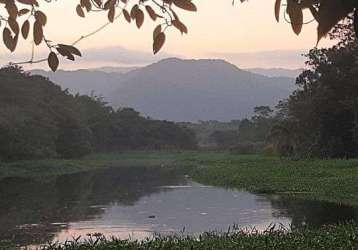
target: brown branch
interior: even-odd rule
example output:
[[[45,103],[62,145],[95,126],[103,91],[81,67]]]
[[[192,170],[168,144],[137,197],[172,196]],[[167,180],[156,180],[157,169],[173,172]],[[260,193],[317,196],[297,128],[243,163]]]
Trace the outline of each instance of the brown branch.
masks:
[[[165,14],[169,16],[167,17],[163,17],[159,16],[157,17],[161,18],[165,20],[164,26],[165,25],[164,31],[165,30],[170,26],[172,26],[173,19],[170,6],[165,6],[164,4],[162,5],[155,0],[151,0],[152,3],[161,9],[161,11]],[[34,58],[35,50],[35,46],[33,42],[32,47],[32,51],[30,59],[26,61],[18,62],[9,62],[10,65],[14,65],[35,64],[45,62],[48,60],[48,57],[35,60]],[[85,35],[80,36],[78,39],[71,43],[72,47],[73,46],[79,43],[83,40],[95,35],[104,29],[111,24],[112,24],[112,22],[108,21],[93,31]],[[126,4],[122,7],[119,7],[117,4],[117,9],[118,7],[122,10],[121,11],[116,17],[115,15],[114,21],[120,18],[123,14],[123,10],[128,6],[129,0],[128,0]],[[49,45],[48,40],[45,39],[46,44],[49,49],[51,50],[57,46],[55,45]],[[106,11],[100,7],[102,6],[94,6],[98,9],[96,10],[90,10],[93,11]],[[139,4],[143,4],[144,3],[140,0],[139,0]],[[60,55],[60,52],[56,52],[57,55]],[[93,2],[92,0],[90,1]]]
[[[113,23],[109,21],[108,22],[102,25],[93,31],[85,35],[83,35],[76,40],[72,43],[70,44],[73,46],[77,44],[83,40],[95,35],[104,29],[111,24]],[[18,65],[31,64],[35,64],[47,61],[47,58],[48,57],[35,60],[34,59],[34,43],[32,46],[32,54],[30,60],[26,61],[18,62],[9,62],[9,65]],[[115,20],[119,19],[122,16],[123,12],[121,11],[114,19]],[[127,4],[121,9],[122,10],[127,6]],[[56,54],[59,55],[58,51]]]

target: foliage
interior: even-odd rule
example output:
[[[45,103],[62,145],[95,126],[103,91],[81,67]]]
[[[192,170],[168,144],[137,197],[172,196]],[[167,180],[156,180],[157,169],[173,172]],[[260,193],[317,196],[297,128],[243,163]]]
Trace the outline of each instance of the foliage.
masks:
[[[227,123],[223,122],[218,122],[214,123],[214,121],[207,122],[203,122],[194,130],[197,134],[202,133],[202,130],[206,130],[211,131],[207,139],[215,144],[216,148],[223,149],[231,149],[233,152],[246,154],[249,153],[256,153],[260,151],[265,144],[267,135],[273,125],[274,120],[273,117],[274,112],[269,106],[259,106],[254,108],[254,115],[250,119],[236,120]],[[216,127],[211,125],[216,124]]]
[[[218,232],[206,232],[197,237],[173,236],[170,237],[158,236],[152,239],[147,239],[143,241],[136,241],[122,240],[114,238],[110,239],[105,238],[99,234],[89,236],[84,242],[79,239],[61,244],[49,244],[42,249],[47,250],[67,250],[92,249],[96,250],[107,249],[183,249],[263,249],[283,249],[281,250],[291,249],[354,249],[358,243],[356,235],[358,232],[358,226],[353,222],[349,223],[336,225],[328,225],[318,229],[309,229],[295,230],[289,233],[286,228],[275,227],[267,228],[265,232],[259,234],[255,229],[249,230],[231,230],[222,233]]]
[[[357,163],[357,159],[347,160],[298,160],[294,161],[289,159],[276,157],[257,155],[241,155],[226,153],[200,153],[195,157],[185,161],[192,166],[190,173],[194,180],[205,184],[232,188],[243,189],[253,192],[261,193],[284,194],[298,198],[302,198],[335,202],[339,203],[357,205],[358,199],[356,195],[356,191],[358,187]]]
[[[95,34],[122,16],[128,23],[135,22],[137,28],[141,28],[145,19],[145,14],[154,22],[158,23],[153,32],[153,52],[156,53],[161,49],[165,42],[166,38],[165,32],[168,27],[174,27],[183,34],[188,33],[188,28],[180,19],[176,12],[177,10],[196,11],[196,5],[190,0],[98,0],[80,0],[75,10],[79,17],[84,18],[91,12],[105,12],[109,22],[87,35],[81,37],[71,44],[66,44],[54,43],[46,36],[44,28],[46,26],[48,17],[40,8],[41,1],[37,0],[0,0],[0,10],[4,9],[4,14],[0,15],[0,19],[7,23],[2,29],[4,45],[13,53],[16,49],[20,36],[25,39],[32,39],[34,45],[38,46],[42,43],[45,43],[49,50],[49,56],[45,59],[35,60],[33,54],[29,61],[22,63],[30,63],[47,61],[51,70],[56,71],[59,65],[58,56],[74,61],[76,56],[81,56],[81,52],[74,46],[80,41]],[[33,31],[30,37],[30,30]],[[51,0],[47,0],[46,2],[51,2]]]
[[[192,156],[192,152],[170,151],[132,151],[90,154],[79,159],[38,159],[4,162],[0,162],[0,179],[5,179],[11,177],[30,178],[46,182],[51,182],[57,177],[63,175],[85,172],[99,169],[114,168],[122,168],[126,167],[131,168],[135,168],[144,166],[151,167],[166,166],[177,167],[182,164],[178,159],[186,159]]]
[[[331,35],[332,38],[339,38],[340,42],[331,48],[327,49],[312,49],[307,56],[308,58],[307,64],[309,68],[306,70],[297,78],[296,83],[299,88],[285,101],[281,102],[278,107],[280,111],[278,119],[280,122],[275,126],[271,132],[271,136],[272,140],[282,155],[292,155],[309,157],[313,156],[326,157],[352,157],[358,154],[357,148],[358,142],[356,134],[358,121],[357,110],[357,102],[358,88],[356,81],[358,74],[358,68],[356,64],[356,59],[358,55],[358,47],[352,30],[352,19],[348,19],[345,24],[336,27]]]
[[[270,107],[266,106],[260,106],[254,108],[254,115],[249,119],[245,119],[240,123],[239,132],[239,141],[244,142],[265,142],[267,135],[271,128],[273,121],[273,111]]]
[[[309,9],[313,17],[318,23],[318,42],[323,37],[328,34],[335,25],[340,21],[345,18],[351,13],[355,12],[355,15],[358,15],[358,9],[357,11],[358,3],[354,0],[343,0],[339,1],[333,0],[303,0],[299,1],[293,0],[287,0],[286,11],[290,18],[290,22],[293,30],[297,35],[300,33],[305,22],[303,18],[304,17],[303,12],[304,9]],[[279,21],[281,4],[282,0],[276,0],[275,7],[275,12],[276,20]],[[358,25],[358,17],[354,19],[357,27]]]
[[[1,143],[0,154],[2,159],[21,159],[31,157],[37,158],[46,156],[52,157],[57,155],[56,148],[57,139],[61,131],[72,133],[71,129],[78,129],[81,127],[79,118],[77,119],[75,111],[72,107],[73,102],[73,98],[68,94],[55,85],[44,78],[37,76],[31,76],[23,72],[18,68],[4,68],[0,70],[0,90],[1,109],[0,132]],[[72,125],[66,131],[61,129],[65,124]]]
[[[240,123],[240,121],[238,120],[233,120],[229,122],[224,122],[213,120],[209,120],[211,121],[198,121],[197,123],[185,122],[180,123],[181,125],[186,127],[192,130],[195,134],[198,141],[198,146],[201,148],[215,148],[217,145],[217,141],[215,141],[215,137],[212,135],[216,132],[223,133],[227,132],[230,133],[236,133],[235,130],[237,130]]]
[[[0,112],[0,159],[11,160],[17,159],[61,157],[69,158],[82,156],[92,152],[103,152],[130,149],[150,149],[179,148],[192,149],[196,147],[195,137],[189,129],[179,126],[172,122],[151,120],[143,117],[137,112],[129,108],[114,110],[105,103],[101,98],[77,95],[73,96],[45,78],[40,76],[32,76],[15,67],[0,68],[0,101],[1,105]]]
[[[273,116],[274,112],[269,106],[259,106],[254,108],[254,115],[249,119],[237,120],[233,120],[229,122],[211,121],[200,121],[197,123],[182,123],[180,124],[191,129],[195,133],[198,140],[199,147],[203,148],[220,149],[230,149],[234,152],[239,153],[256,153],[260,151],[265,144],[267,136],[274,122]]]
[[[223,149],[227,149],[231,147],[232,146],[237,144],[238,135],[238,131],[237,129],[235,130],[226,130],[222,131],[218,130],[214,131],[210,136],[210,138],[214,141],[217,148]]]

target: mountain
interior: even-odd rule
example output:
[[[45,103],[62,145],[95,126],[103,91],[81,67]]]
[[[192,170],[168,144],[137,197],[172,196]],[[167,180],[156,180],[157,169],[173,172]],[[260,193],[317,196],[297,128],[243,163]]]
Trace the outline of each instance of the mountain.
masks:
[[[93,91],[95,95],[101,95],[107,97],[114,91],[118,88],[123,74],[116,72],[105,72],[100,70],[94,69],[85,69],[81,70],[69,71],[59,70],[55,72],[40,70],[32,70],[30,74],[36,74],[44,76],[49,78],[53,82],[61,86],[62,88],[67,89],[72,93],[75,94],[77,93],[91,95]]]
[[[98,68],[88,69],[89,70],[98,71],[102,71],[108,73],[127,73],[131,71],[140,68],[138,67],[114,67],[108,66],[106,67],[102,67]]]
[[[176,58],[168,58],[147,66],[118,73],[115,69],[105,72],[100,69],[95,69],[71,71],[60,71],[53,73],[42,71],[32,71],[33,74],[40,74],[48,77],[54,82],[74,93],[89,94],[93,91],[98,95],[102,94],[109,103],[115,107],[132,107],[146,115],[158,119],[179,121],[216,120],[224,121],[244,118],[251,115],[254,107],[260,105],[276,105],[278,101],[288,96],[294,88],[294,79],[287,77],[268,77],[242,70],[223,60],[184,60]]]
[[[224,121],[243,118],[251,115],[254,107],[260,105],[275,105],[280,100],[287,97],[294,88],[294,79],[285,77],[268,77],[241,70],[235,66],[223,60],[185,60],[174,58],[169,58],[139,69],[131,71],[124,76],[118,90],[109,97],[111,102],[123,106],[130,106],[149,116],[160,119],[165,119],[177,121],[220,120]]]
[[[304,70],[302,69],[293,69],[275,68],[249,68],[245,70],[252,72],[253,73],[259,74],[270,77],[288,77],[295,78]]]

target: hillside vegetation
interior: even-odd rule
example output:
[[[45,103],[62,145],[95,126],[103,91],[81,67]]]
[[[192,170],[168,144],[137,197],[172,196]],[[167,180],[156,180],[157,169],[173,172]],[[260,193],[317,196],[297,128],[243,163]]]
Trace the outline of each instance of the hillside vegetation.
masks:
[[[167,148],[194,149],[196,145],[195,137],[191,131],[172,122],[154,120],[143,117],[133,109],[125,108],[115,110],[109,106],[99,97],[82,95],[73,95],[42,76],[33,76],[24,72],[19,68],[8,67],[0,70],[0,160],[15,160],[35,158],[53,158],[62,157],[66,158],[79,157],[92,152],[107,152],[132,149],[162,149]]]

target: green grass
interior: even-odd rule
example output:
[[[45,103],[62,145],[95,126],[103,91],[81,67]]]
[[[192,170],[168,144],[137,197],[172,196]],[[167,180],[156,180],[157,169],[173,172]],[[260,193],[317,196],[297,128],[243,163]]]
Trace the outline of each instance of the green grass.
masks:
[[[176,164],[175,158],[176,153],[165,153],[143,152],[124,152],[126,153],[106,154],[100,154],[92,155],[79,159],[56,159],[34,160],[29,160],[10,162],[0,162],[0,179],[8,177],[29,177],[38,179],[51,180],[49,177],[54,177],[66,174],[76,173],[86,171],[103,168],[138,166],[164,166],[168,165],[173,166]]]
[[[230,187],[261,193],[277,193],[289,195],[293,195],[304,198],[322,200],[351,205],[358,205],[358,159],[344,160],[303,160],[295,161],[274,157],[252,156],[237,156],[223,153],[215,157],[215,153],[207,158],[192,160],[191,164],[197,166],[190,172],[194,179],[206,184]]]
[[[195,250],[193,249],[208,250],[241,249],[245,250],[270,249],[274,250],[303,249],[311,250],[320,249],[357,249],[358,245],[358,225],[353,223],[332,226],[325,226],[318,230],[306,229],[290,232],[284,230],[278,231],[271,230],[263,233],[253,232],[249,233],[241,231],[237,232],[220,233],[205,233],[198,237],[161,237],[159,236],[153,239],[149,239],[142,241],[132,241],[115,239],[115,238],[107,240],[100,236],[92,236],[85,241],[71,241],[59,244],[48,245],[43,248],[45,250],[82,250],[93,249],[97,250],[120,249],[142,250],[147,249],[156,250],[154,249],[169,250],[173,249],[182,250]],[[11,249],[10,245],[7,249]]]

